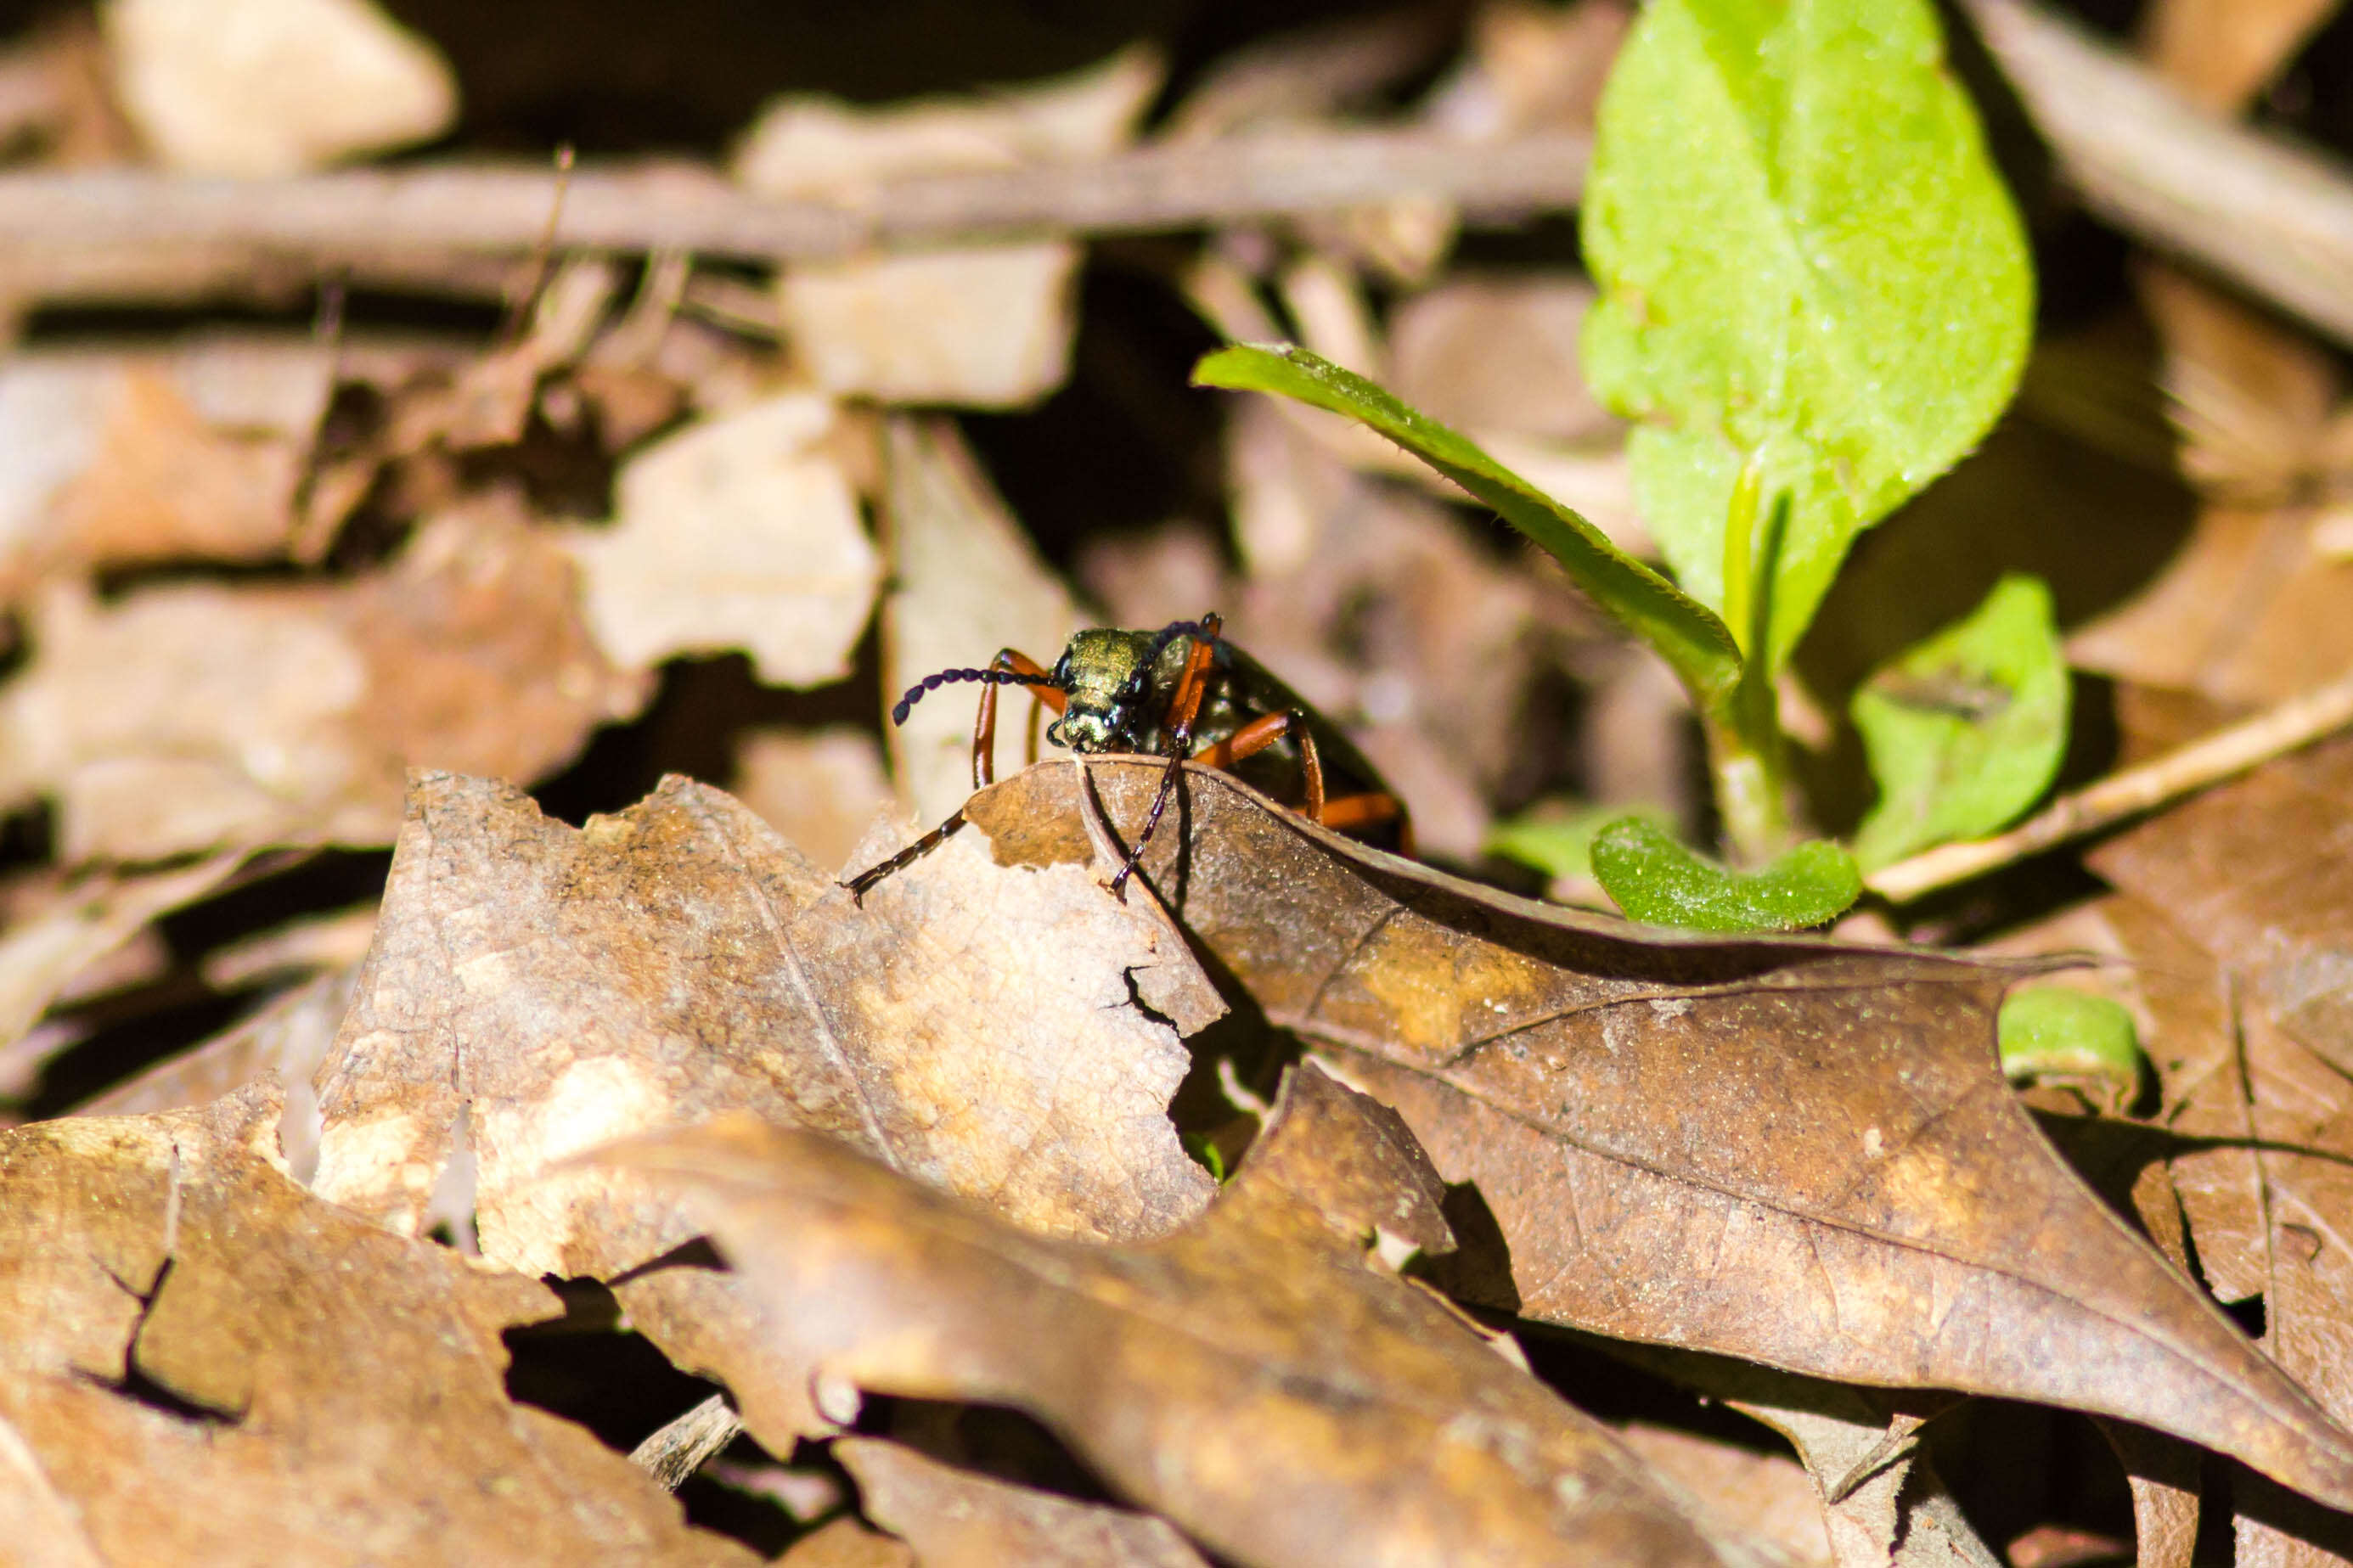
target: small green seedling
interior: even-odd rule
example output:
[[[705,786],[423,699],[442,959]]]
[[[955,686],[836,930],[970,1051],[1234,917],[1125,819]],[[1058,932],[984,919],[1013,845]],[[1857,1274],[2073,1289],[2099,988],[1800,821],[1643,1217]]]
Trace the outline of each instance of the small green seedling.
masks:
[[[2144,1060],[2131,1013],[2112,999],[2066,986],[2041,985],[2016,989],[2004,1000],[1998,1016],[1999,1049],[2004,1074],[2013,1081],[2045,1081],[2088,1089],[2100,1103],[2115,1111],[2129,1105],[2139,1094]]]
[[[1657,650],[1687,689],[1707,740],[1717,807],[1736,861],[1785,890],[1761,902],[1691,892],[1708,863],[1628,847],[1610,893],[1640,918],[1789,924],[1831,919],[1861,888],[1845,852],[1824,845],[1791,860],[1776,679],[1856,536],[1940,475],[1983,437],[2014,393],[2031,339],[2032,289],[2022,227],[1987,153],[1972,108],[1944,66],[1938,23],[1929,0],[1651,0],[1620,54],[1602,100],[1583,216],[1584,254],[1600,289],[1583,345],[1588,380],[1633,426],[1629,447],[1639,505],[1675,580],[1623,553],[1588,522],[1459,435],[1353,374],[1291,345],[1233,345],[1202,360],[1199,384],[1276,393],[1357,419],[1428,463],[1550,551],[1595,603]],[[1882,778],[1894,815],[1933,833],[1991,809],[1923,810]],[[1874,850],[1903,836],[1884,827]]]
[[[1825,924],[1852,904],[1862,889],[1853,859],[1835,844],[1819,840],[1799,844],[1760,870],[1743,874],[1697,856],[1651,822],[1630,816],[1609,824],[1594,837],[1590,852],[1594,875],[1629,917],[1655,923],[1715,931],[1793,931]]]
[[[1970,616],[1918,645],[1873,675],[1854,696],[1850,710],[1866,748],[1881,798],[1857,831],[1853,853],[1866,870],[1874,869],[1936,844],[1996,831],[2026,810],[2051,785],[2066,749],[2070,709],[2069,678],[2055,627],[2049,591],[2038,578],[2006,576]]]

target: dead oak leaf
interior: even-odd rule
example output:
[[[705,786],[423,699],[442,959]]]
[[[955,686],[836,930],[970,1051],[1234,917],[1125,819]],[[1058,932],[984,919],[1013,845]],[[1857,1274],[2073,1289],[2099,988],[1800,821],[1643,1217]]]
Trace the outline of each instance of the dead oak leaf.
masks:
[[[1282,1026],[1329,1051],[1352,1081],[1398,1108],[1449,1179],[1475,1185],[1508,1244],[1515,1310],[1597,1332],[1731,1354],[1839,1381],[1958,1389],[2116,1415],[2216,1447],[2314,1497],[2353,1504],[2353,1438],[2111,1212],[2044,1141],[2000,1077],[1991,1043],[1997,1002],[2018,969],[1923,952],[1851,948],[1810,939],[1705,939],[1543,908],[1367,851],[1276,808],[1223,773],[1188,770],[1179,834],[1164,829],[1145,870],[1189,932]],[[1085,861],[1094,856],[1075,769],[1042,766],[997,786],[968,809],[1008,859]],[[1085,771],[1113,820],[1132,835],[1157,781],[1157,763],[1109,759]]]
[[[0,1514],[73,1526],[79,1542],[49,1537],[50,1561],[115,1563],[566,1563],[617,1554],[649,1563],[736,1564],[754,1561],[734,1543],[686,1528],[674,1501],[584,1430],[506,1397],[502,1330],[559,1314],[554,1295],[535,1281],[481,1273],[440,1247],[399,1238],[302,1193],[274,1162],[275,1090],[259,1085],[195,1111],[46,1122],[0,1134]],[[41,1560],[42,1540],[10,1539],[8,1550]]]
[[[2353,1418],[2353,742],[2339,740],[2285,759],[2168,812],[2099,847],[2090,859],[2122,892],[2097,907],[2134,966],[2133,980],[2152,1028],[2146,1043],[2164,1091],[2159,1118],[2169,1131],[2211,1142],[2168,1163],[2202,1274],[2223,1300],[2263,1299],[2266,1350],[2340,1419]],[[2320,1520],[2294,1498],[2236,1500],[2243,1560],[2319,1562],[2294,1536],[2324,1540],[2339,1560],[2353,1559],[2353,1520]]]
[[[1449,1246],[1436,1177],[1395,1115],[1308,1067],[1299,1069],[1242,1172],[1198,1223],[1145,1247],[1109,1247],[1037,1237],[891,1172],[835,1141],[740,1117],[604,1151],[597,1163],[644,1174],[695,1200],[723,1251],[769,1308],[769,1333],[830,1378],[907,1396],[1008,1402],[1042,1419],[1124,1493],[1235,1561],[1260,1565],[1748,1562],[1746,1543],[1713,1538],[1602,1428],[1503,1358],[1435,1299],[1375,1268],[1364,1247],[1377,1226],[1433,1250]]]
[[[640,805],[578,829],[545,818],[522,792],[484,780],[430,773],[417,779],[357,997],[319,1079],[324,1119],[318,1190],[400,1230],[415,1230],[463,1141],[476,1166],[476,1215],[485,1258],[526,1272],[618,1277],[693,1239],[698,1229],[632,1184],[591,1173],[543,1180],[552,1165],[604,1140],[740,1110],[832,1133],[923,1180],[986,1203],[1015,1223],[1051,1234],[1124,1240],[1162,1234],[1199,1211],[1214,1184],[1183,1152],[1166,1109],[1189,1062],[1177,1031],[1199,1027],[1220,1008],[1173,929],[1143,909],[1113,904],[1076,868],[1040,875],[997,868],[969,835],[853,906],[847,893],[729,795],[675,778]],[[681,1362],[718,1372],[737,1393],[753,1432],[788,1449],[792,1433],[818,1429],[805,1369],[731,1363],[732,1283],[714,1270],[661,1267],[617,1286],[637,1323]]]
[[[596,724],[635,712],[650,689],[646,678],[614,669],[591,645],[575,605],[571,563],[540,533],[492,507],[449,514],[426,526],[389,567],[339,586],[254,587],[185,584],[142,590],[110,605],[59,587],[37,616],[33,662],[0,695],[0,795],[14,804],[45,794],[58,801],[61,859],[152,860],[216,847],[291,842],[386,843],[396,829],[405,766],[429,762],[534,778],[569,760]]]
[[[997,1568],[1018,1563],[1029,1568],[1208,1568],[1204,1559],[1165,1520],[1117,1508],[1077,1500],[948,1466],[901,1444],[872,1438],[841,1438],[829,1450],[858,1483],[863,1513],[913,1545],[923,1568]]]

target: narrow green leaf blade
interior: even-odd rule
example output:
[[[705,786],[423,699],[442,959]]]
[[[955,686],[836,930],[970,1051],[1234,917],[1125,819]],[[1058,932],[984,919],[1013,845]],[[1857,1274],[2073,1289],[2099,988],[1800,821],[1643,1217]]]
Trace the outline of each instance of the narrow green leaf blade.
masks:
[[[1718,617],[1645,565],[1621,552],[1588,521],[1503,465],[1460,434],[1409,407],[1380,387],[1302,348],[1286,344],[1235,344],[1204,356],[1193,372],[1194,384],[1277,394],[1356,419],[1438,469],[1553,554],[1585,592],[1661,654],[1704,709],[1725,701],[1738,681],[1741,663],[1735,641]]]
[[[1769,659],[1777,668],[1802,633],[1855,535],[1928,483],[1979,440],[2014,392],[2031,329],[2031,280],[2022,227],[1987,154],[1972,106],[1944,68],[1937,22],[1926,0],[1652,0],[1619,58],[1604,95],[1582,223],[1585,255],[1603,290],[1586,329],[1585,364],[1593,386],[1637,426],[1630,447],[1641,512],[1685,590],[1713,607],[1725,604],[1725,525],[1735,480],[1751,451],[1761,456],[1765,494],[1788,489],[1796,502],[1778,574]]]
[[[1756,873],[1737,873],[1694,855],[1653,823],[1631,816],[1604,827],[1593,839],[1589,855],[1595,877],[1629,917],[1640,921],[1714,931],[1789,931],[1824,924],[1852,905],[1862,889],[1854,859],[1836,845],[1821,839],[1800,844]]]
[[[1850,703],[1881,796],[1858,832],[1852,850],[1868,871],[1936,844],[1995,832],[2024,811],[2048,788],[2063,759],[2068,737],[2071,693],[2049,591],[2038,578],[2007,575],[1972,615],[1912,648],[1870,678]]]

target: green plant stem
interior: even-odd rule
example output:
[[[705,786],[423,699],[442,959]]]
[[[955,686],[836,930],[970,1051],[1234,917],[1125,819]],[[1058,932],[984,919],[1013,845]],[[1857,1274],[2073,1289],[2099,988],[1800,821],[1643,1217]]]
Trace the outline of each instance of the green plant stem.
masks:
[[[1762,736],[1749,732],[1755,725],[1738,722],[1744,715],[1738,712],[1703,719],[1715,798],[1734,864],[1744,867],[1762,866],[1787,847],[1789,837],[1785,784],[1779,763],[1778,732]]]

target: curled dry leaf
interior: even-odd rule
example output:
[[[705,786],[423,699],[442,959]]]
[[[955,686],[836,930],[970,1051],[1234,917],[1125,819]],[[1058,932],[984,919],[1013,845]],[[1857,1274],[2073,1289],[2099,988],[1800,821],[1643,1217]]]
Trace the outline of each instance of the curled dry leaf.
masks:
[[[831,1452],[857,1481],[862,1512],[913,1544],[923,1568],[992,1568],[1017,1563],[1031,1568],[1208,1568],[1204,1560],[1167,1521],[1153,1516],[1072,1500],[954,1468],[896,1443],[869,1438],[842,1438],[831,1444]]]
[[[893,795],[881,748],[870,730],[839,726],[812,731],[770,728],[749,731],[739,741],[731,791],[818,866],[855,871],[851,860],[874,816],[891,803]]]
[[[2174,809],[2094,850],[2093,866],[2123,890],[2099,911],[2135,966],[2133,979],[2152,1026],[2147,1046],[2163,1090],[2159,1121],[2174,1134],[2213,1142],[2168,1162],[2201,1272],[2222,1300],[2263,1299],[2266,1350],[2342,1420],[2353,1415],[2353,1252],[2343,1237],[2353,1203],[2353,832],[2344,805],[2353,788],[2353,742],[2339,739]],[[2341,1557],[2353,1557],[2353,1519],[2323,1518],[2295,1499],[2237,1496],[2242,1552],[2280,1552],[2292,1535],[2321,1541]]]
[[[396,25],[367,0],[108,0],[101,14],[113,58],[117,97],[164,166],[186,173],[255,177],[287,176],[355,155],[430,139],[446,131],[457,116],[457,92],[451,70],[428,43]]]
[[[69,880],[42,877],[34,886],[17,885],[0,907],[6,929],[0,935],[0,1047],[17,1042],[76,978],[124,945],[159,916],[205,896],[228,879],[245,858],[234,852],[181,867],[144,872],[95,873]],[[27,1062],[20,1072],[0,1077],[0,1096],[13,1097],[28,1086],[30,1070],[39,1064]]]
[[[79,1115],[119,1116],[200,1107],[270,1074],[284,1087],[284,1108],[277,1135],[280,1160],[293,1179],[308,1184],[316,1168],[320,1131],[318,1099],[311,1080],[326,1057],[353,997],[356,976],[356,966],[317,976],[280,994],[227,1029],[109,1089],[76,1109]]]
[[[778,302],[784,329],[799,357],[819,385],[835,394],[865,395],[883,402],[947,404],[992,408],[1022,406],[1058,386],[1066,376],[1075,324],[1075,278],[1081,250],[1072,241],[1050,240],[1029,244],[969,247],[835,263],[794,266],[779,276]]]
[[[892,584],[883,611],[884,700],[893,702],[909,685],[940,669],[985,665],[1000,647],[1016,647],[1050,667],[1082,620],[1070,595],[1047,568],[949,421],[897,416],[886,426],[884,496]],[[972,688],[940,691],[885,731],[902,797],[925,825],[944,819],[971,793]],[[1010,690],[1000,707],[998,757],[1018,766],[1032,700]]]
[[[697,423],[634,456],[617,480],[616,520],[609,529],[578,531],[570,547],[583,572],[586,614],[601,647],[623,668],[643,669],[676,654],[744,649],[761,679],[774,685],[810,687],[843,676],[881,579],[880,561],[863,529],[855,495],[840,467],[819,445],[835,426],[833,405],[817,395],[790,392]]]
[[[57,799],[61,858],[151,860],[217,846],[322,841],[383,844],[396,831],[403,770],[411,763],[450,763],[533,779],[569,760],[596,724],[635,712],[650,689],[646,678],[613,669],[591,644],[574,602],[573,567],[559,549],[517,520],[483,509],[428,523],[389,567],[336,586],[236,588],[197,584],[147,589],[103,605],[80,591],[57,586],[39,607],[32,663],[0,695],[0,795],[13,805],[42,794]]]
[[[1030,244],[992,245],[791,267],[780,275],[778,299],[783,325],[797,353],[822,387],[886,401],[1009,406],[1029,403],[1062,382],[1075,319],[1072,284],[1080,252],[1068,241]],[[1101,158],[1123,146],[1159,86],[1162,70],[1155,52],[1139,47],[1071,78],[966,101],[936,100],[867,110],[812,96],[780,100],[765,111],[735,161],[736,178],[763,194],[861,203],[883,182],[914,176]]]
[[[1930,952],[1850,948],[1810,939],[1704,940],[1533,905],[1368,851],[1274,808],[1224,774],[1191,769],[1179,835],[1164,832],[1145,869],[1195,939],[1250,991],[1270,1019],[1325,1049],[1355,1082],[1399,1108],[1449,1179],[1475,1186],[1510,1248],[1511,1305],[1522,1313],[1604,1333],[1723,1352],[1841,1381],[1960,1389],[2117,1415],[2212,1447],[2324,1501],[2353,1504],[2353,1438],[2095,1196],[2043,1140],[2000,1078],[1993,1047],[1995,1005],[2018,969]],[[968,809],[1005,858],[1037,864],[1093,858],[1076,769],[1038,768],[997,786]],[[1134,831],[1157,779],[1154,763],[1113,760],[1085,770],[1116,822]]]
[[[686,1528],[674,1501],[585,1430],[506,1397],[503,1329],[561,1315],[554,1295],[536,1281],[476,1271],[442,1247],[400,1238],[303,1193],[277,1165],[272,1146],[280,1108],[269,1086],[256,1086],[196,1111],[46,1122],[0,1134],[0,1514],[42,1531],[8,1539],[9,1553],[52,1549],[54,1562],[128,1563],[574,1563],[615,1555],[660,1564],[748,1564],[757,1560],[731,1542]]]
[[[1188,1064],[1177,1030],[1198,1028],[1220,1009],[1175,931],[1153,914],[1113,903],[1075,867],[1042,876],[996,868],[968,834],[871,893],[862,908],[732,797],[675,778],[638,806],[576,829],[546,818],[520,791],[486,781],[428,773],[416,782],[359,994],[319,1079],[325,1121],[317,1190],[400,1231],[417,1229],[465,1131],[477,1169],[477,1222],[485,1259],[530,1273],[618,1277],[693,1239],[697,1229],[635,1188],[590,1173],[542,1180],[552,1164],[604,1140],[740,1110],[834,1134],[922,1179],[987,1203],[1012,1222],[1050,1234],[1128,1239],[1162,1234],[1199,1210],[1214,1184],[1184,1152],[1165,1110]],[[818,1425],[805,1366],[764,1364],[728,1325],[745,1311],[723,1274],[684,1265],[652,1269],[617,1287],[637,1323],[681,1362],[715,1370],[732,1386],[752,1431],[779,1453]]]
[[[855,1518],[843,1516],[799,1539],[779,1562],[782,1568],[919,1568],[913,1551],[903,1542],[871,1530]]]
[[[1608,1432],[1504,1361],[1433,1298],[1373,1268],[1363,1247],[1377,1226],[1431,1250],[1450,1246],[1435,1176],[1396,1116],[1307,1067],[1299,1070],[1240,1174],[1198,1222],[1154,1245],[1120,1249],[1040,1238],[899,1176],[833,1141],[741,1118],[608,1150],[599,1159],[693,1196],[720,1247],[769,1308],[770,1333],[834,1377],[905,1395],[1013,1403],[1046,1422],[1126,1494],[1237,1562],[1268,1564],[1625,1563],[1654,1564],[1747,1561],[1744,1544],[1711,1539]]]

